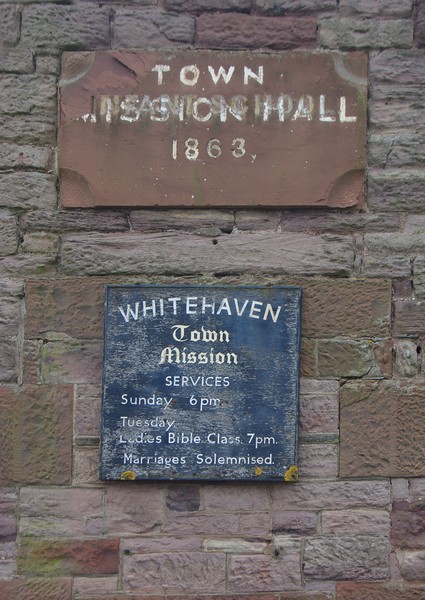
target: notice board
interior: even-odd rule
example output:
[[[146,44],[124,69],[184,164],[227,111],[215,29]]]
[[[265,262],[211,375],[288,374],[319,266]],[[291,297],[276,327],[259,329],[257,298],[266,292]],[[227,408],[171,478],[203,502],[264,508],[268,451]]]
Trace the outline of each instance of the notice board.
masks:
[[[297,461],[301,287],[245,287],[124,285],[106,287],[101,457],[100,478],[106,480],[132,479],[137,480],[251,480],[290,481],[297,478]]]

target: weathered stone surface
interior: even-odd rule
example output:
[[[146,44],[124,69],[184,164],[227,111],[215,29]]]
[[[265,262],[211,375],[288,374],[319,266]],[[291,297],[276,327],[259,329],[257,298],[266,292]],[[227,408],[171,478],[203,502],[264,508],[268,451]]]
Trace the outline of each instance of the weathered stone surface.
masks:
[[[425,501],[409,502],[403,500],[398,502],[394,502],[391,515],[391,542],[394,547],[402,549],[425,549]]]
[[[31,168],[44,170],[48,168],[50,164],[52,151],[48,147],[2,143],[0,146],[0,169],[23,168]]]
[[[270,498],[266,489],[253,484],[245,484],[242,486],[229,483],[225,486],[210,484],[204,484],[202,488],[202,494],[204,501],[204,508],[209,514],[228,512],[232,514],[237,513],[263,511],[268,509],[270,505]]]
[[[399,336],[417,336],[425,333],[425,302],[421,300],[409,299],[397,299],[394,304],[395,306],[394,333]]]
[[[372,167],[390,168],[411,167],[422,167],[423,159],[420,149],[425,143],[425,132],[413,130],[400,130],[388,132],[372,134],[369,139],[368,150],[369,165]]]
[[[394,343],[395,358],[394,373],[398,378],[409,377],[415,377],[418,373],[419,362],[418,351],[418,345],[415,341],[409,340],[395,340]]]
[[[308,339],[303,337],[301,341],[300,362],[300,373],[302,377],[317,377],[317,347],[318,343],[317,340],[312,339]]]
[[[372,210],[393,211],[420,211],[424,209],[425,203],[423,194],[423,190],[425,179],[425,174],[421,171],[417,170],[403,171],[394,170],[394,171],[384,170],[386,171],[372,171],[369,175],[368,198],[368,204]]]
[[[416,298],[421,299],[425,298],[425,256],[418,256],[414,259],[413,268],[413,285]]]
[[[392,493],[393,501],[403,500],[407,500],[409,497],[409,480],[404,478],[393,478],[391,484],[392,482]]]
[[[56,255],[59,247],[59,236],[53,234],[42,232],[27,233],[23,237],[21,246],[23,252],[34,254],[47,254]]]
[[[0,581],[0,598],[6,600],[36,600],[71,600],[72,590],[72,578],[28,578],[26,579],[13,579]]]
[[[183,535],[237,535],[240,531],[240,524],[237,514],[211,514],[189,513],[173,513],[171,511],[167,517],[167,522],[163,530],[168,534]]]
[[[131,48],[138,47],[157,48],[171,45],[190,44],[194,41],[195,21],[193,17],[176,13],[157,10],[144,9],[140,11],[133,9],[120,8],[115,11],[112,48]]]
[[[238,210],[235,215],[235,223],[238,231],[278,231],[279,225],[280,225],[281,215],[280,211],[260,211]]]
[[[210,235],[214,236],[219,235],[223,232],[231,233],[234,225],[234,217],[232,212],[219,210],[200,210],[192,211],[171,209],[173,210],[146,210],[132,211],[129,217],[132,231],[150,232],[169,231],[173,230],[186,231],[192,231],[202,235]]]
[[[99,385],[76,385],[74,417],[74,434],[77,436],[98,436],[101,416],[101,391]]]
[[[71,339],[68,341],[47,342],[41,349],[39,372],[40,382],[53,384],[58,383],[100,383],[101,379],[102,363],[102,343],[99,341],[91,341],[89,340],[83,341]]]
[[[299,471],[300,477],[310,477],[318,479],[336,477],[338,474],[338,446],[335,444],[301,444],[299,447]]]
[[[0,38],[4,44],[14,45],[19,41],[20,31],[20,12],[19,7],[10,5],[11,6],[0,6]]]
[[[301,393],[300,398],[300,432],[304,434],[325,433],[338,433],[339,419],[339,409],[338,392],[331,394],[310,393],[312,394]]]
[[[73,580],[73,588],[74,594],[82,596],[95,596],[99,594],[104,597],[105,593],[111,595],[118,590],[118,577],[113,577],[109,576],[105,577],[99,577],[75,577]]]
[[[33,211],[29,211],[23,214],[20,220],[20,224],[24,231],[47,231],[60,233],[74,231],[91,231],[102,232],[125,231],[129,229],[127,215],[121,212],[105,211],[100,212],[88,209],[82,210],[74,210],[68,209],[61,211],[47,211],[41,210]]]
[[[298,510],[331,510],[357,508],[387,508],[390,500],[390,490],[388,482],[360,481],[331,481],[329,482],[300,482],[293,486],[273,486],[272,491],[273,507],[279,510],[293,509]]]
[[[73,485],[78,485],[99,484],[99,448],[74,448],[73,471]]]
[[[303,288],[303,321],[302,326],[303,336],[312,337],[322,337],[353,336],[357,337],[368,336],[384,337],[389,334],[391,307],[391,285],[389,281],[379,280],[375,281],[356,279],[347,280],[335,279],[319,279],[315,280],[303,280],[300,284]]]
[[[0,383],[16,383],[18,378],[18,351],[16,338],[4,338],[0,340]]]
[[[372,85],[383,84],[398,85],[402,86],[407,85],[421,85],[425,76],[425,67],[423,59],[423,52],[416,50],[395,50],[391,49],[378,53],[372,55],[370,61],[370,80]],[[403,3],[396,3],[400,5]]]
[[[380,0],[372,2],[369,0],[340,0],[339,5],[339,10],[342,16],[350,15],[379,16],[409,17],[412,13],[412,4],[411,0]]]
[[[197,21],[197,43],[198,47],[219,48],[270,48],[282,50],[315,45],[316,40],[316,19],[312,17],[285,17],[281,18],[241,15],[235,13],[223,14],[202,14]]]
[[[46,49],[50,48],[54,51],[77,49],[81,50],[107,48],[109,47],[110,25],[110,9],[106,6],[99,6],[93,3],[89,2],[75,6],[55,5],[43,6],[33,5],[24,7],[22,14],[22,29],[21,40],[23,44],[35,49]]]
[[[417,47],[421,48],[425,47],[425,4],[423,0],[419,0],[417,4],[417,8],[415,17],[414,40]]]
[[[19,575],[58,576],[112,574],[118,573],[119,565],[119,539],[77,540],[42,540],[27,537],[21,540],[17,559]]]
[[[0,542],[0,578],[7,578],[12,577],[16,575],[16,551],[17,551],[15,542]],[[1,593],[1,587],[0,590]]]
[[[21,315],[21,299],[23,296],[23,283],[10,279],[3,278],[0,282],[0,336],[12,336],[18,334]]]
[[[377,128],[416,128],[425,126],[425,108],[424,103],[425,93],[422,86],[416,85],[417,86],[407,85],[394,87],[393,85],[382,85],[371,87],[371,98],[369,104],[369,117],[371,125]]]
[[[211,539],[205,538],[201,547],[206,551],[219,552],[223,552],[231,554],[239,554],[243,553],[256,554],[264,554],[267,548],[267,543],[259,542],[250,542],[239,538],[223,539]]]
[[[5,46],[4,44],[0,44],[0,73],[34,73],[34,57],[30,49],[25,47]]]
[[[0,173],[0,206],[14,208],[38,208],[51,207],[56,204],[56,192],[55,181],[53,177],[44,173],[28,172],[17,172],[13,173]]]
[[[1,406],[1,423],[0,432],[2,452],[1,481],[21,483],[39,483],[62,484],[70,482],[71,474],[72,407],[72,390],[67,386],[50,387],[46,386],[25,386],[18,388],[0,388]]]
[[[381,20],[376,18],[372,19],[365,19],[344,17],[340,18],[330,17],[326,17],[319,20],[320,29],[319,33],[321,46],[328,48],[355,49],[372,48],[387,48],[391,47],[400,48],[408,48],[412,46],[413,32],[413,27],[411,21],[407,19]]]
[[[270,534],[270,515],[268,511],[264,511],[262,512],[258,512],[242,514],[239,517],[239,535],[246,537],[257,537],[264,538]]]
[[[37,255],[23,254],[15,254],[4,258],[0,258],[0,275],[3,277],[20,277],[42,275],[44,276],[55,273],[56,255],[52,254]]]
[[[333,11],[335,8],[335,4],[333,0],[254,0],[254,5],[258,13],[273,16],[283,16],[289,13],[304,13],[329,11]]]
[[[304,555],[304,575],[309,578],[324,580],[330,579],[337,580],[345,580],[349,579],[362,580],[385,579],[389,576],[388,559],[388,539],[383,535],[379,537],[365,536],[348,536],[321,538],[307,540]]]
[[[399,229],[400,225],[400,215],[393,213],[376,214],[361,212],[336,212],[310,211],[306,212],[283,212],[280,227],[282,231],[309,231],[325,233],[346,233],[356,231],[393,231]],[[238,220],[237,223],[239,229]]]
[[[105,530],[104,521],[103,490],[94,488],[66,488],[54,487],[46,488],[26,487],[21,490],[20,504],[21,514],[19,525],[21,536],[32,536],[51,537],[72,539],[103,534]]]
[[[198,485],[186,484],[177,484],[168,488],[166,503],[167,509],[178,512],[187,512],[198,511],[200,507],[200,493]]]
[[[36,61],[36,69],[37,73],[42,74],[52,74],[58,76],[60,72],[60,56],[42,55],[36,55],[35,59]]]
[[[59,280],[28,280],[25,290],[26,300],[26,322],[25,337],[29,339],[44,338],[47,333],[61,333],[81,339],[90,339],[101,338],[103,334],[102,314],[103,310],[104,281],[100,279],[93,279],[74,278]]]
[[[324,511],[321,516],[321,530],[324,535],[369,535],[371,536],[389,535],[390,527],[390,516],[388,511],[376,510],[358,510],[328,511]]]
[[[200,536],[175,536],[153,535],[155,536],[141,537],[137,538],[131,537],[126,539],[123,543],[123,549],[125,554],[158,554],[165,553],[165,554],[181,552],[198,552],[202,550],[204,538]]]
[[[0,115],[0,141],[9,142],[14,142],[26,144],[38,144],[55,143],[56,135],[56,124],[55,113],[45,115],[40,115],[24,114],[17,117],[12,117],[8,115],[4,116]]]
[[[10,115],[24,113],[37,113],[46,114],[50,113],[54,115],[56,112],[56,83],[54,78],[50,76],[4,74],[0,75],[1,95],[1,104],[0,113]]]
[[[423,581],[425,577],[425,551],[421,550],[422,551],[409,551],[397,552],[397,556],[400,567],[401,574],[403,578],[409,581]]]
[[[218,10],[222,12],[234,11],[235,12],[250,12],[251,6],[251,0],[165,0],[164,6],[167,10],[171,10],[177,12],[193,12],[214,11]]]
[[[425,408],[423,403],[424,383],[408,380],[390,380],[378,382],[347,382],[341,389],[340,452],[340,475],[344,477],[357,476],[363,477],[372,476],[390,477],[420,476],[425,474],[425,467],[423,459],[423,450],[425,442],[425,433],[421,424],[425,415]]]
[[[318,525],[318,514],[312,511],[280,510],[273,511],[272,533],[277,534],[282,533],[296,535],[313,535],[316,533]]]
[[[161,235],[149,234],[142,236],[134,234],[126,235],[87,234],[86,236],[64,236],[62,248],[62,269],[67,274],[91,275],[108,273],[135,274],[168,274],[172,271],[173,275],[204,273],[210,271],[221,274],[236,272],[314,274],[327,274],[348,275],[352,271],[354,255],[353,242],[349,236],[313,236],[293,233],[264,235],[260,233],[235,234],[222,236],[214,244],[210,239],[199,236],[165,233]]]
[[[368,340],[359,340],[333,339],[331,340],[320,340],[318,347],[318,374],[322,377],[378,377],[382,376],[382,371],[376,362],[373,351],[373,342]]]
[[[15,540],[17,531],[17,519],[16,515],[17,501],[17,495],[14,488],[1,487],[0,490],[0,539],[4,542],[11,542]]]
[[[160,486],[149,486],[149,488],[143,488],[133,484],[121,483],[107,489],[105,509],[107,529],[109,531],[113,531],[115,535],[124,536],[133,536],[139,533],[155,532],[161,525],[163,521],[164,488]],[[142,510],[135,510],[136,505],[144,508]]]
[[[412,255],[419,252],[424,252],[425,248],[425,232],[416,232],[411,231],[404,233],[394,233],[390,234],[384,233],[365,234],[365,246],[368,251],[372,253],[377,253],[393,255],[406,253]]]
[[[408,278],[411,274],[411,269],[410,258],[407,256],[384,256],[366,253],[363,257],[361,268],[361,275],[367,277],[389,277]]]
[[[123,588],[130,591],[143,589],[145,594],[180,593],[190,594],[203,592],[212,593],[217,592],[222,594],[225,590],[226,555],[222,553],[180,552],[182,553],[141,555],[133,554],[123,557]]]
[[[261,592],[285,590],[296,590],[301,588],[300,556],[301,546],[300,541],[282,537],[281,540],[275,538],[275,555],[271,556],[253,555],[244,555],[240,556],[234,555],[230,556],[228,575],[228,588],[231,593],[256,591]]]
[[[338,583],[337,588],[338,600],[422,600],[425,593],[425,587],[419,586],[401,586],[399,581],[392,583],[358,583],[354,582],[346,583]]]

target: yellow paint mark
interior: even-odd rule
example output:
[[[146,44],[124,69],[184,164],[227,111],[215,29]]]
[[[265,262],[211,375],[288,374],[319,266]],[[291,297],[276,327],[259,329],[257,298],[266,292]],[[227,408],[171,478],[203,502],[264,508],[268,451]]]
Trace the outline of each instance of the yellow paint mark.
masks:
[[[296,466],[290,466],[292,467],[288,468],[284,475],[284,480],[289,482],[290,481],[298,481],[298,467]]]
[[[261,467],[257,467],[255,470],[255,474],[258,476],[262,475],[263,471]]]
[[[136,475],[133,471],[129,470],[123,472],[120,477],[121,480],[134,480],[136,479]]]

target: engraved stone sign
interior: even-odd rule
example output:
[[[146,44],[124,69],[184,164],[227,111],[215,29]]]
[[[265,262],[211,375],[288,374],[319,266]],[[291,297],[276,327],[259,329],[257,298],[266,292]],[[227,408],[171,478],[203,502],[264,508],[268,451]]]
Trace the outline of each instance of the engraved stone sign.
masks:
[[[105,342],[102,417],[101,479],[256,480],[291,481],[297,477],[300,316],[301,287],[233,287],[139,286],[107,286],[105,309]]]
[[[365,160],[367,81],[367,58],[365,53],[342,54],[337,52],[311,53],[305,52],[270,54],[246,52],[121,50],[64,54],[60,85],[59,160],[62,205],[66,207],[119,206],[246,206],[319,206],[342,207],[361,205],[363,197]]]

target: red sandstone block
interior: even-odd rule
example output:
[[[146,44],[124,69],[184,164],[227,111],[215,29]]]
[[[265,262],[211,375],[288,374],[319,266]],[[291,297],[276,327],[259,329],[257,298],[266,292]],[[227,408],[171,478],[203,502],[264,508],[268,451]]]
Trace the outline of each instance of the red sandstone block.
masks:
[[[14,579],[6,581],[0,581],[0,600],[71,600],[72,588],[72,580],[69,578],[31,578],[29,579]]]
[[[25,338],[30,339],[44,338],[47,332],[54,332],[63,333],[78,339],[102,338],[103,333],[102,313],[103,309],[104,280],[83,278],[74,278],[59,280],[28,280],[25,290],[26,302],[26,317]]]
[[[339,409],[338,392],[331,394],[305,394],[301,393],[300,400],[300,429],[301,433],[338,433],[339,421]]]
[[[112,48],[128,48],[141,47],[154,48],[193,43],[195,27],[195,17],[171,12],[166,12],[162,10],[142,8],[138,11],[134,6],[130,8],[117,7],[114,13],[113,40]]]
[[[72,388],[68,386],[24,386],[17,388],[0,388],[0,446],[2,450],[2,460],[0,466],[0,480],[7,482],[64,484],[70,482],[71,472],[72,418],[72,403],[73,397]]]
[[[102,358],[102,343],[99,341],[87,340],[83,341],[77,340],[64,341],[46,342],[41,348],[39,370],[41,382],[46,383],[83,383],[92,384],[101,382]]]
[[[399,381],[391,380],[376,382],[347,382],[341,389],[340,450],[340,475],[344,477],[400,477],[425,475],[425,466],[423,458],[423,449],[425,445],[425,431],[423,427],[425,416],[425,406],[423,400],[425,390],[423,381],[405,379]]]
[[[119,570],[119,539],[75,540],[51,540],[32,538],[22,538],[20,543],[17,562],[19,575],[47,575],[52,576],[116,574]]]
[[[283,486],[279,485],[272,486],[271,492],[274,510],[290,509],[295,510],[333,510],[338,509],[387,507],[390,501],[390,491],[389,482],[383,481],[343,481],[339,480],[326,482],[300,482],[294,485]]]
[[[140,487],[134,482],[116,484],[112,487],[107,487],[105,504],[106,528],[110,535],[132,536],[158,529],[163,525],[163,509],[165,502],[165,493],[164,486],[152,484],[148,487]]]
[[[407,586],[398,582],[392,584],[384,583],[371,583],[350,582],[346,583],[341,583],[337,584],[337,600],[422,600],[425,596],[425,586]]]
[[[197,43],[198,47],[219,48],[259,48],[290,49],[302,47],[312,47],[316,42],[316,19],[311,17],[259,17],[233,13],[227,14],[218,14],[203,14],[197,20]]]
[[[280,540],[275,538],[275,551],[273,555],[233,555],[229,556],[228,577],[228,589],[233,593],[254,591],[261,592],[268,592],[283,589],[287,591],[301,589],[301,571],[300,567],[301,559],[301,544],[299,540],[292,540],[285,537]]]
[[[226,555],[222,553],[188,552],[175,552],[167,554],[158,554],[142,555],[132,554],[123,556],[123,590],[138,592],[142,588],[145,594],[180,593],[187,597],[191,594],[206,592],[211,594],[215,592],[224,593],[226,582]]]
[[[425,549],[425,501],[417,501],[412,503],[403,501],[394,502],[391,517],[392,528],[391,529],[391,542],[394,547],[410,549]]]
[[[213,484],[205,484],[202,488],[201,494],[204,500],[204,505],[205,509],[209,514],[220,512],[228,512],[232,514],[236,512],[253,512],[267,510],[270,505],[270,497],[267,489],[254,484],[246,484],[242,487],[238,485],[228,483],[225,487]]]
[[[24,536],[40,536],[71,539],[78,537],[99,535],[105,532],[103,500],[103,490],[96,488],[75,488],[53,487],[44,488],[28,487],[21,489],[20,498],[20,533]],[[112,528],[108,532],[113,533]]]

